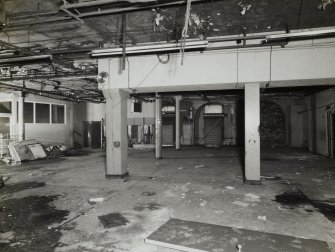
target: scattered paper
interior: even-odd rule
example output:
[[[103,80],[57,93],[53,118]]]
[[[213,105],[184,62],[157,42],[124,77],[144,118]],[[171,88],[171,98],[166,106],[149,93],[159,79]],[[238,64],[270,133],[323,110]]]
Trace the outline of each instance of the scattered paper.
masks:
[[[266,219],[267,221],[266,216],[258,216],[258,220],[261,220],[266,221]]]
[[[247,203],[239,201],[235,201],[231,204],[237,205],[243,207],[248,207],[249,205],[249,203]]]
[[[250,193],[247,194],[245,194],[245,197],[247,197],[251,199],[258,199],[261,197],[254,194]]]
[[[205,166],[201,164],[202,165],[197,165],[195,166],[196,170],[198,168],[203,168]]]
[[[103,202],[104,200],[104,198],[102,197],[98,198],[91,198],[90,197],[89,202],[96,202],[94,203],[99,202]]]

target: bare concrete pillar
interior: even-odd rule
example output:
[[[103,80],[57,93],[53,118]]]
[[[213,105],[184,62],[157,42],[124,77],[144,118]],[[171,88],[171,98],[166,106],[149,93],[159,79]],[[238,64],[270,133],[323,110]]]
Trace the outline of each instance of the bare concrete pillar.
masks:
[[[127,101],[130,93],[124,91],[120,89],[110,89],[108,90],[103,90],[104,95],[106,99],[106,166],[106,177],[117,178],[121,178],[128,175],[127,158],[128,150],[127,127]]]
[[[157,94],[156,93],[155,112],[156,113],[155,120],[155,153],[156,159],[161,159],[162,157],[162,115],[162,107],[161,96]]]
[[[246,84],[245,87],[245,179],[246,183],[255,184],[260,184],[260,136],[259,132],[260,118],[260,98],[259,83],[254,83],[250,84]]]
[[[180,102],[182,98],[181,96],[175,96],[175,101],[176,105],[175,110],[175,120],[176,126],[175,124],[176,131],[175,135],[176,139],[175,140],[175,144],[176,150],[179,150],[180,148],[180,115]]]
[[[25,139],[24,132],[24,98],[22,97],[18,97],[18,133],[19,141],[21,141]]]

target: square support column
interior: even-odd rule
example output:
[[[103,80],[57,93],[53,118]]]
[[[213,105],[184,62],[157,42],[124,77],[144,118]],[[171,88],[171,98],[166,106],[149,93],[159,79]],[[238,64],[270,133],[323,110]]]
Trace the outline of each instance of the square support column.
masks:
[[[157,94],[156,93],[155,106],[155,155],[156,159],[161,159],[162,157],[162,105],[161,96]]]
[[[106,177],[117,178],[121,178],[128,175],[127,159],[128,151],[127,124],[127,102],[129,97],[129,93],[124,91],[120,89],[110,89],[108,90],[103,90],[104,95],[106,99],[106,167]]]
[[[245,87],[245,182],[252,184],[260,184],[260,135],[259,131],[260,119],[260,96],[259,83],[253,83],[251,84],[246,84]]]
[[[182,98],[181,96],[175,96],[175,122],[176,126],[175,141],[175,146],[176,150],[179,150],[180,148],[180,115],[180,102]]]

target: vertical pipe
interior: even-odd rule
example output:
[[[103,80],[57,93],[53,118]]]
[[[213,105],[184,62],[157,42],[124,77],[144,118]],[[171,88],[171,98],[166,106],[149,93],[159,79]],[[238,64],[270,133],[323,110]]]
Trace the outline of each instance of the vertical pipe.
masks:
[[[156,159],[161,159],[162,157],[162,142],[161,144],[162,138],[162,109],[161,96],[156,93],[155,111],[156,115],[155,120],[156,120],[155,125],[155,153]]]
[[[19,105],[18,114],[18,125],[19,141],[21,141],[25,139],[24,134],[24,103],[24,99],[23,97],[19,97],[18,100],[18,107]]]
[[[125,70],[126,52],[126,13],[122,13],[122,70]]]
[[[179,150],[180,148],[180,104],[181,96],[175,96],[176,107],[175,110],[176,110],[175,117],[176,117],[175,120],[176,126],[175,124],[176,132],[175,137],[176,137],[175,141],[176,145],[176,150]]]

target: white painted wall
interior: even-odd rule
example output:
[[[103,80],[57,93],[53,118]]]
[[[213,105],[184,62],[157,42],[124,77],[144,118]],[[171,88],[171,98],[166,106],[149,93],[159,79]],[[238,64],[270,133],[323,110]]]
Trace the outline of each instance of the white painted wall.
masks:
[[[149,125],[155,124],[155,104],[153,101],[152,103],[148,102],[142,102],[142,112],[140,113],[135,112],[131,112],[131,105],[132,101],[130,98],[127,103],[127,111],[128,125],[140,125],[145,124]]]

